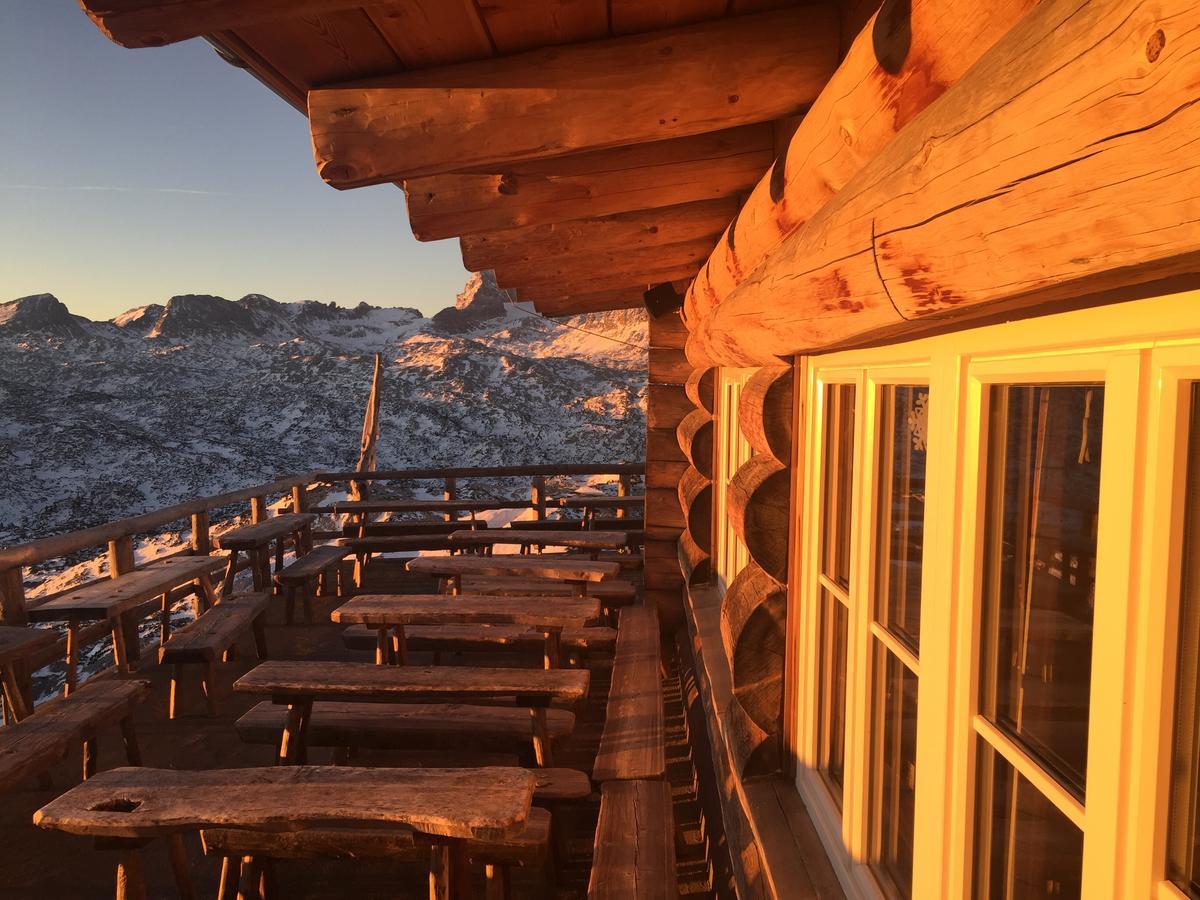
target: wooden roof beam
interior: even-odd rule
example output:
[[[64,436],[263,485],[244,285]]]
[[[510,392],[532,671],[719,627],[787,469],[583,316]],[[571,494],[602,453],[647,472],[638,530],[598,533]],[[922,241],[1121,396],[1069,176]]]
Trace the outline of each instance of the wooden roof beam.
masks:
[[[313,15],[377,4],[382,0],[79,0],[81,7],[104,34],[117,44],[130,48],[156,47],[220,31],[282,19]]]
[[[1170,277],[1195,280],[1200,269],[1200,183],[1193,144],[1200,128],[1193,61],[1200,52],[1200,10],[1192,0],[1170,0],[1134,7],[1116,0],[1043,0],[950,88],[915,119],[822,210],[783,242],[727,299],[693,327],[686,349],[694,366],[759,365],[787,355],[928,329],[941,322],[1071,303],[1105,292],[1109,301]]]
[[[551,299],[601,293],[633,288],[644,290],[651,285],[693,278],[698,268],[697,262],[670,267],[656,267],[634,272],[592,272],[577,274],[569,279],[559,280],[541,280],[509,285],[510,289],[516,290],[521,300],[543,301]]]
[[[552,255],[526,260],[500,263],[492,266],[498,284],[502,287],[514,287],[527,283],[564,282],[581,278],[600,277],[621,278],[627,274],[687,267],[697,270],[711,252],[714,236],[671,244],[636,249],[589,252],[566,256]]]
[[[614,310],[639,308],[643,305],[644,287],[635,287],[607,291],[591,294],[583,294],[566,297],[546,299],[534,301],[535,308],[538,313],[551,317],[562,317]]]
[[[798,114],[816,98],[837,65],[838,27],[833,5],[821,3],[656,32],[532,51],[514,56],[410,72],[350,84],[313,89],[309,94],[309,115],[317,167],[323,179],[337,188],[348,188],[693,135],[744,124],[765,122]]]
[[[702,238],[708,239],[710,247],[737,213],[738,205],[736,198],[728,197],[604,217],[580,219],[564,222],[507,229],[465,236],[460,240],[464,265],[468,270],[477,271],[507,264],[527,263],[560,256],[590,255],[602,252],[629,252]]]
[[[731,197],[749,191],[771,164],[774,157],[774,133],[771,124],[758,124],[665,141],[493,168],[490,172],[453,174],[408,180],[405,184],[410,222],[416,239],[426,241],[605,216]]]
[[[789,234],[799,228],[827,202],[909,122],[961,75],[1035,4],[1037,0],[914,0],[910,3],[886,3],[853,42],[839,68],[797,128],[781,157],[758,183],[686,295],[685,314],[696,320],[723,300]]]

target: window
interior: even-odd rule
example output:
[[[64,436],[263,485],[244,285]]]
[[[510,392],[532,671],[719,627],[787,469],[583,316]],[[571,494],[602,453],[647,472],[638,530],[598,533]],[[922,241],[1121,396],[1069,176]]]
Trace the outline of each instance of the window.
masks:
[[[741,393],[746,383],[755,370],[721,368],[718,374],[715,431],[716,452],[714,489],[715,493],[715,551],[713,560],[718,583],[722,589],[727,589],[735,577],[749,562],[748,551],[726,515],[728,486],[735,474],[751,457],[752,449],[741,433],[739,422]]]
[[[1174,733],[1172,746],[1170,816],[1168,848],[1168,878],[1190,898],[1200,898],[1200,748],[1200,595],[1200,439],[1200,385],[1192,385],[1191,390],[1184,529]]]
[[[913,837],[915,806],[917,697],[918,675],[916,657],[919,641],[925,510],[925,490],[929,388],[915,385],[882,385],[880,392],[876,565],[872,637],[875,671],[872,761],[872,857],[879,881],[889,895],[904,898],[912,897]]]
[[[1056,807],[1085,800],[1104,386],[1088,385],[993,385],[988,400],[990,428],[985,461],[988,480],[979,712],[994,727],[982,729],[978,771],[976,896],[1009,900],[1029,896],[1080,897],[1083,833]],[[997,756],[998,743],[1039,774],[1037,787]]]
[[[826,387],[826,410],[823,473],[822,538],[820,633],[819,749],[820,767],[836,800],[840,805],[844,781],[846,755],[847,663],[850,612],[852,512],[856,402],[856,386],[851,384],[831,384]]]

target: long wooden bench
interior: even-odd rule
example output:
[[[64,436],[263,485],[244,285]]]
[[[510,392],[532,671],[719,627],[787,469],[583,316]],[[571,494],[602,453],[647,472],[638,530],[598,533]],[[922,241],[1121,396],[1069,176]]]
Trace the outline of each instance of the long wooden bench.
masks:
[[[120,724],[128,760],[131,765],[141,765],[140,755],[132,717],[135,709],[150,694],[150,683],[142,680],[122,680],[103,678],[87,682],[68,697],[52,700],[36,708],[31,715],[0,730],[0,791],[8,790],[20,782],[46,773],[77,745],[83,745],[83,775],[85,779],[95,773],[97,764],[97,736],[100,729],[115,724]]]
[[[462,589],[463,593],[487,594],[499,596],[538,595],[552,596],[563,595],[570,596],[573,592],[571,586],[551,579],[492,576],[470,576],[463,578]],[[637,598],[637,589],[633,583],[625,580],[616,579],[609,581],[588,585],[588,596],[598,600],[606,607],[618,607],[633,603]]]
[[[311,625],[313,621],[312,599],[313,595],[313,582],[319,580],[314,591],[319,594],[344,593],[340,589],[340,562],[353,552],[351,548],[340,544],[327,544],[316,548],[287,565],[275,575],[275,581],[283,593],[285,604],[285,622],[290,625],[294,620],[294,609],[298,594],[303,604],[306,622]]]
[[[644,607],[628,607],[621,610],[605,724],[593,770],[593,780],[602,783],[615,780],[660,779],[665,776],[665,737],[662,684],[660,678],[660,640],[657,616],[654,610]]]
[[[314,702],[306,739],[310,746],[349,748],[405,749],[419,742],[444,746],[461,747],[479,739],[529,744],[533,739],[533,727],[529,711],[523,708],[446,703],[363,703],[332,701]],[[243,742],[277,745],[287,720],[287,708],[263,700],[237,720],[236,728]],[[554,741],[570,736],[575,727],[575,715],[568,710],[549,708],[546,712],[547,739]]]
[[[204,853],[222,857],[222,870],[219,898],[234,898],[237,894],[237,879],[244,858],[251,857],[256,868],[263,869],[268,884],[274,879],[272,860],[324,858],[352,860],[367,859],[386,859],[397,862],[428,862],[434,842],[428,837],[401,826],[392,828],[328,828],[282,833],[224,829],[206,829],[200,832]],[[514,836],[499,839],[467,841],[466,849],[469,860],[485,866],[488,897],[511,897],[511,866],[548,868],[552,818],[549,811],[534,807],[530,811],[523,830]]]
[[[588,890],[589,900],[675,900],[679,895],[677,882],[671,787],[667,781],[634,780],[605,783],[602,790]]]
[[[519,647],[540,651],[544,646],[544,632],[521,625],[448,625],[444,626],[407,626],[405,633],[408,650],[430,652],[435,654],[434,664],[441,662],[438,655],[444,652],[487,652],[502,647]],[[560,633],[560,645],[564,650],[582,655],[598,651],[611,651],[616,641],[616,629],[599,626],[590,626],[585,628],[565,629]],[[377,630],[366,625],[352,625],[343,630],[343,643],[349,650],[377,650]]]
[[[217,713],[216,690],[216,662],[235,646],[236,642],[249,630],[253,633],[258,659],[267,659],[264,618],[271,597],[266,592],[231,595],[210,608],[197,619],[173,635],[159,650],[159,663],[173,666],[170,682],[168,716],[172,719],[176,717],[178,687],[186,664],[196,664],[204,666],[201,684],[206,697],[208,714],[215,717]]]

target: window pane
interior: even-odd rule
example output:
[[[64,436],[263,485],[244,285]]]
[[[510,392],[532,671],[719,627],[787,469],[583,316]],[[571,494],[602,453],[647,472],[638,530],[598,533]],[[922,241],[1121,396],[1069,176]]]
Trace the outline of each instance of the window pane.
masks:
[[[823,573],[848,590],[850,583],[851,509],[856,390],[854,385],[827,385],[826,390],[826,406],[823,508]]]
[[[912,896],[913,852],[917,719],[918,679],[907,667],[881,645],[877,645],[878,661],[882,669],[877,701],[881,704],[877,737],[879,744],[874,755],[876,776],[875,800],[879,814],[876,854],[877,866],[885,891],[892,897],[908,898]]]
[[[1010,734],[1082,800],[1085,787],[1095,565],[1104,391],[1100,385],[1064,386],[1004,386],[992,388],[990,408],[988,525],[986,532],[985,623],[981,686],[983,712]]]
[[[1191,898],[1200,898],[1200,818],[1197,811],[1200,800],[1200,667],[1200,512],[1200,386],[1193,386],[1185,519],[1183,572],[1179,635],[1175,730],[1173,753],[1168,860],[1170,878]]]
[[[879,507],[878,620],[915,652],[919,645],[920,610],[925,504],[926,450],[929,390],[926,386],[885,386],[881,398],[881,442]]]
[[[848,612],[845,606],[828,591],[822,589],[821,612],[821,659],[819,735],[823,770],[840,805],[844,780],[848,627]]]
[[[1052,897],[1056,900],[1070,900],[1081,896],[1083,833],[985,742],[979,739],[979,790],[976,827],[977,866],[975,876],[975,896],[980,900],[1023,900],[1030,898]]]

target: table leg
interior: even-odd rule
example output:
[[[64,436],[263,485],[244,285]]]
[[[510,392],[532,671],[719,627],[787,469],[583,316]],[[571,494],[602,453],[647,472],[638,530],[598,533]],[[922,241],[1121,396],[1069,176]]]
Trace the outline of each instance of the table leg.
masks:
[[[129,765],[141,767],[142,763],[141,751],[138,742],[133,717],[132,709],[128,715],[121,719],[120,726],[127,759]]]
[[[217,714],[216,695],[216,685],[217,677],[215,659],[208,659],[205,663],[205,668],[202,680],[202,688],[206,698],[207,711],[210,718],[215,718]]]
[[[283,765],[303,765],[306,761],[306,740],[307,724],[311,714],[313,701],[309,698],[289,704],[287,718],[281,741],[279,756]]]
[[[467,900],[472,896],[469,860],[466,841],[457,839],[447,839],[432,846],[431,851],[429,886],[430,900]]]
[[[388,630],[385,626],[377,629],[376,655],[375,660],[377,665],[386,665],[390,663],[390,649],[388,637]]]
[[[396,625],[393,629],[392,651],[395,665],[403,666],[407,665],[407,660],[406,639],[405,630],[403,625]]]
[[[532,736],[532,742],[537,766],[543,768],[553,766],[553,755],[548,734],[546,710],[544,706],[530,706],[530,713]]]
[[[64,691],[64,696],[69,696],[77,687],[79,651],[78,638],[79,623],[77,619],[71,618],[68,623],[66,641],[66,667]]]
[[[218,602],[218,598],[210,577],[206,572],[197,578],[199,585],[199,590],[196,595],[197,605],[196,614],[197,618]]]
[[[218,900],[236,900],[238,883],[240,879],[240,870],[241,862],[240,858],[224,855],[222,859],[222,865],[219,885]]]
[[[129,846],[121,849],[118,863],[116,879],[116,900],[146,900],[147,893],[142,864],[140,849],[136,846]]]
[[[220,594],[223,599],[230,596],[233,590],[233,585],[236,577],[239,551],[235,549],[230,551],[229,554],[225,574],[221,585]]]
[[[112,638],[114,661],[118,673],[125,674],[130,673],[128,649],[124,627],[123,617],[119,616],[111,619],[112,631]]]
[[[82,747],[82,780],[85,781],[95,775],[98,768],[98,739],[96,735],[92,734],[84,739]]]
[[[177,889],[182,900],[194,900],[195,892],[191,879],[188,858],[182,835],[177,832],[166,836],[169,857]]]
[[[545,642],[543,663],[545,669],[555,669],[561,667],[561,628],[548,628],[544,632]]]

